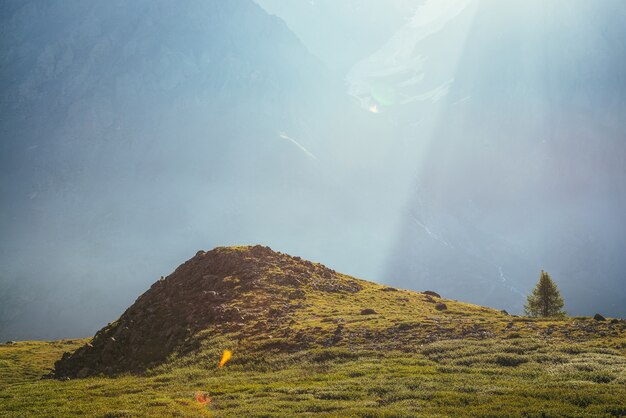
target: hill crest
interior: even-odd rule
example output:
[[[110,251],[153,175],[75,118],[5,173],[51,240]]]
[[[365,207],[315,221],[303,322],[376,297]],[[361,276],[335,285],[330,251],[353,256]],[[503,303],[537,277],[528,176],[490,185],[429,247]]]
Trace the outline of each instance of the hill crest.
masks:
[[[604,338],[626,328],[625,320],[597,321],[587,318],[546,319],[511,316],[505,312],[442,298],[434,292],[419,292],[397,289],[341,274],[326,266],[258,246],[219,247],[209,251],[200,251],[167,277],[157,281],[128,308],[119,319],[100,330],[91,341],[72,353],[65,353],[55,365],[53,376],[58,378],[143,372],[163,364],[188,363],[201,360],[206,368],[206,352],[227,348],[235,350],[237,356],[260,359],[269,351],[291,352],[314,348],[333,347],[354,352],[364,350],[418,352],[423,345],[444,340],[492,340],[527,337],[549,341],[577,342]]]
[[[322,265],[274,251],[268,247],[258,246],[218,247],[210,251],[198,251],[196,255],[181,265],[170,275],[157,281],[128,308],[119,319],[100,330],[88,344],[73,353],[66,353],[55,366],[55,374],[60,377],[86,376],[97,373],[114,374],[122,372],[138,372],[165,360],[173,351],[182,347],[198,332],[214,326],[227,331],[237,330],[249,322],[271,317],[275,320],[302,306],[291,301],[303,299],[307,291],[355,293],[363,288],[359,280],[338,273]]]

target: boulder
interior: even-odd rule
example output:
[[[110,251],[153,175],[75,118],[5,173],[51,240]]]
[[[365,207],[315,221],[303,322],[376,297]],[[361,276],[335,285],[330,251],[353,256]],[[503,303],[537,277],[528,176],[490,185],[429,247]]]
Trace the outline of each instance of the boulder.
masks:
[[[599,321],[606,321],[606,319],[605,317],[598,313],[596,313],[593,318],[594,320]]]
[[[436,297],[441,298],[441,297],[438,293],[433,291],[428,290],[423,292],[422,293],[427,295]]]
[[[447,310],[447,305],[444,303],[438,303],[435,305],[435,309],[439,311],[443,311]]]
[[[363,315],[370,315],[377,314],[377,313],[374,309],[368,308],[364,309],[363,309],[360,314]]]

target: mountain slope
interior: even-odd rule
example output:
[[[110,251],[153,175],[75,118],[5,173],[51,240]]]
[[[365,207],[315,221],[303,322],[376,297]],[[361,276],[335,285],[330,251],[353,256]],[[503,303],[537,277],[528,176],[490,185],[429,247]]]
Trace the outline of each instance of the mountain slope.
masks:
[[[132,305],[118,320],[99,331],[92,341],[72,354],[68,353],[56,364],[54,375],[59,378],[103,374],[112,375],[127,372],[141,372],[175,358],[185,359],[220,335],[237,341],[235,350],[250,354],[274,350],[292,352],[319,347],[344,347],[353,350],[398,350],[414,352],[423,344],[443,340],[466,339],[487,340],[505,338],[511,334],[522,335],[532,334],[541,337],[571,342],[605,337],[613,330],[626,331],[626,321],[611,323],[592,321],[581,324],[569,320],[551,321],[532,321],[525,318],[516,318],[496,310],[444,299],[433,293],[425,294],[382,286],[338,273],[319,264],[273,251],[267,247],[220,247],[208,252],[201,251],[166,278],[159,280]]]
[[[220,247],[208,252],[202,251],[153,286],[115,322],[102,329],[93,339],[0,344],[0,416],[233,416],[352,416],[356,417],[425,416],[622,416],[626,411],[626,320],[597,320],[590,318],[536,319],[512,316],[492,309],[441,298],[432,292],[419,293],[395,289],[347,276],[313,263],[259,246],[249,247]],[[233,359],[221,368],[218,363],[225,349],[232,350]],[[67,349],[55,366],[55,379],[40,378]]]
[[[297,260],[264,247],[220,248],[207,252],[201,251],[166,278],[157,282],[132,305],[117,321],[98,332],[91,343],[57,364],[56,373],[62,377],[104,372],[109,373],[142,370],[163,361],[176,349],[192,347],[199,331],[210,329],[217,334],[237,330],[243,339],[252,328],[257,332],[269,333],[296,310],[302,308],[302,303],[290,304],[291,300],[303,300],[306,291],[353,293],[362,289],[360,284],[318,264]]]

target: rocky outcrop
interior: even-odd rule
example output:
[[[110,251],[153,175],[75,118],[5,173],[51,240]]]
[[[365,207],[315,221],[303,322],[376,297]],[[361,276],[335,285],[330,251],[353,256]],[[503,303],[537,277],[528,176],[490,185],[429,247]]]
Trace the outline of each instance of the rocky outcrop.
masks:
[[[440,294],[439,294],[436,292],[428,290],[425,291],[421,293],[423,293],[423,294],[436,297],[441,298]]]
[[[169,276],[158,281],[146,292],[116,321],[100,330],[90,342],[73,353],[67,353],[55,364],[54,377],[85,377],[98,374],[113,375],[123,372],[140,372],[165,360],[169,354],[191,342],[198,332],[212,327],[228,332],[252,320],[264,324],[264,319],[284,316],[301,305],[289,305],[290,300],[305,297],[304,289],[325,292],[358,292],[362,286],[356,280],[338,273],[321,265],[273,251],[269,247],[255,246],[251,247],[220,247],[208,252],[200,251],[191,259],[180,266]]]

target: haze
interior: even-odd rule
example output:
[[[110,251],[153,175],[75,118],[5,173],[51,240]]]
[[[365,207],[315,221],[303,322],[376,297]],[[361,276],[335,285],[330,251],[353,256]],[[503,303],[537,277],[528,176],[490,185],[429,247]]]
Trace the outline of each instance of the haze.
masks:
[[[0,340],[85,337],[115,319],[152,283],[200,250],[222,245],[262,243],[280,251],[318,261],[347,274],[415,290],[434,290],[447,297],[519,313],[542,268],[559,284],[569,314],[625,316],[626,178],[626,5],[622,0],[507,0],[353,0],[163,1],[3,0],[0,9]]]

